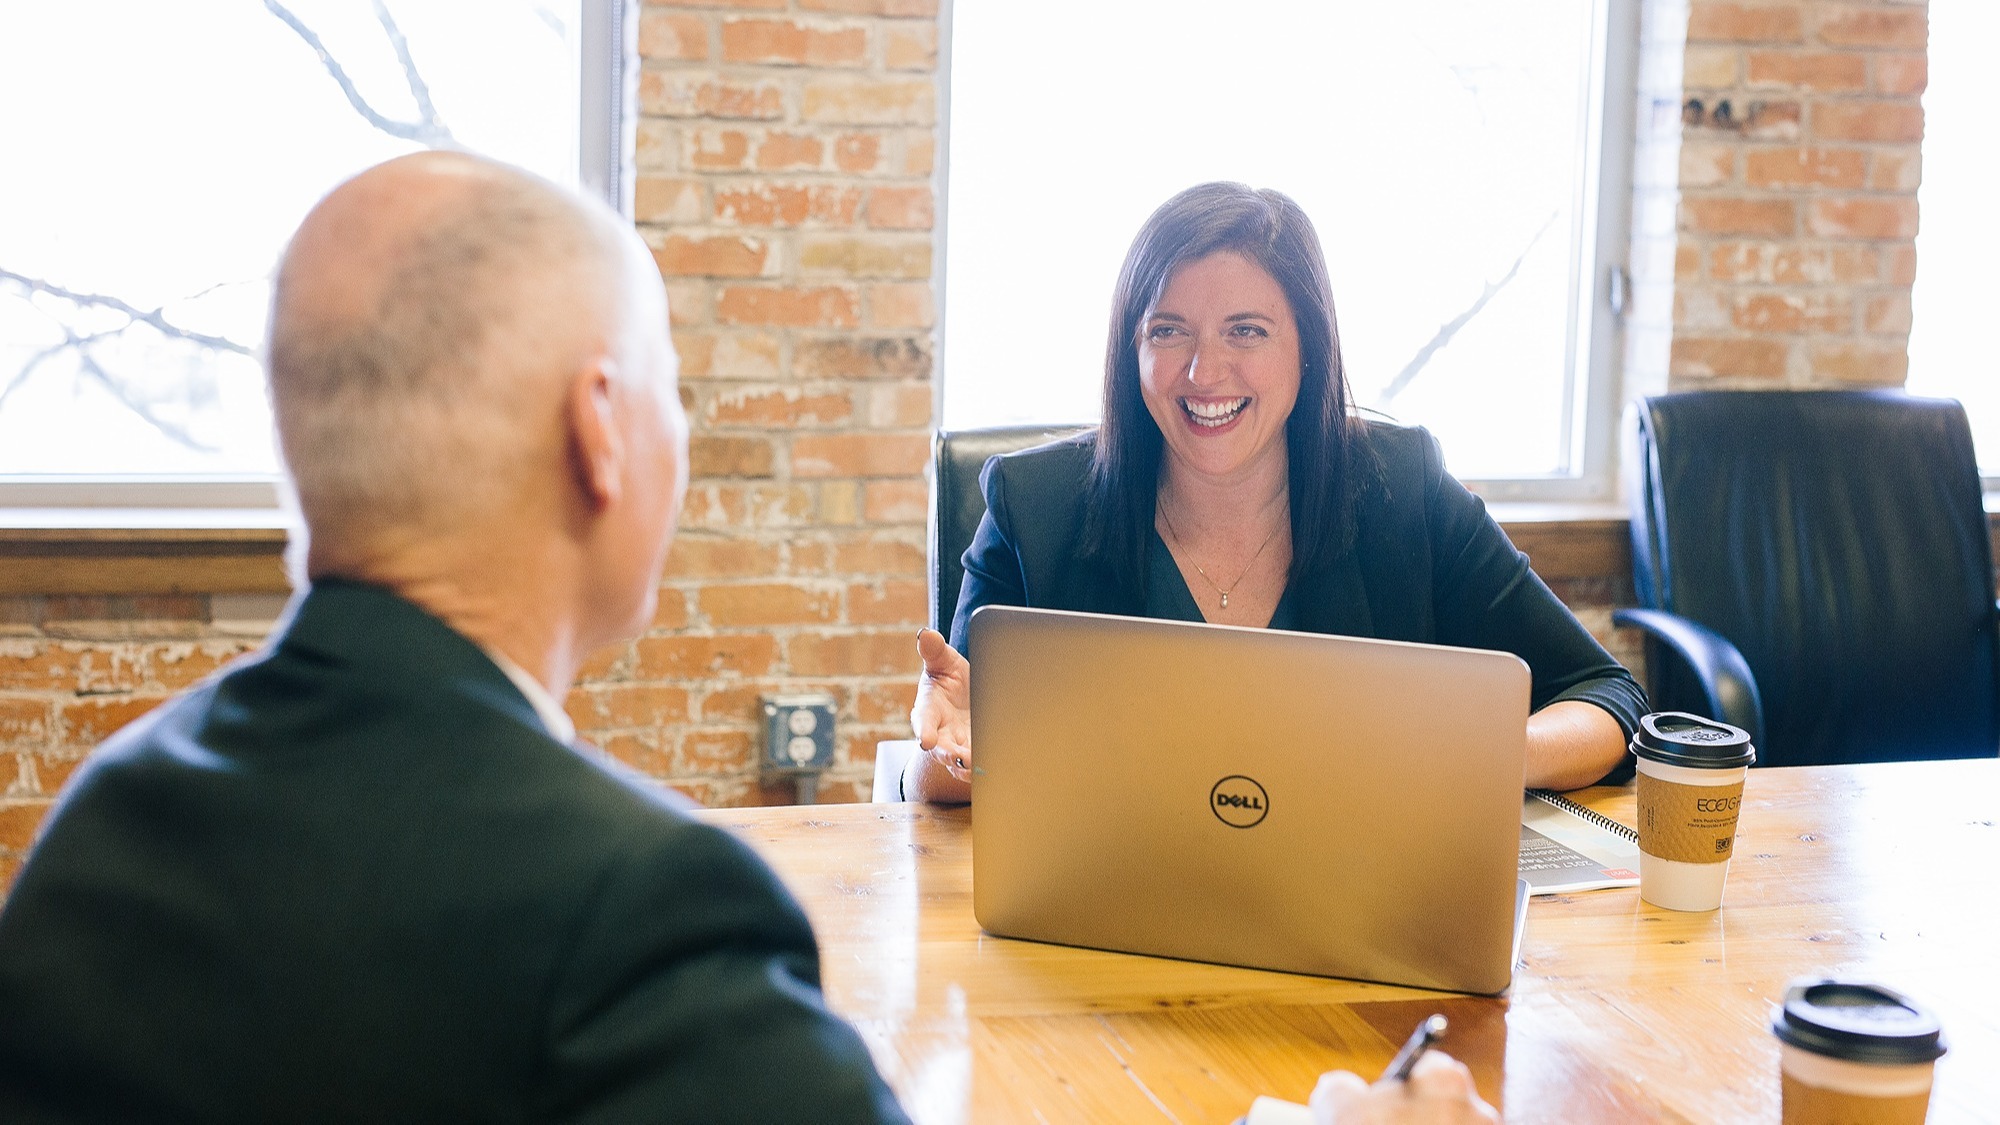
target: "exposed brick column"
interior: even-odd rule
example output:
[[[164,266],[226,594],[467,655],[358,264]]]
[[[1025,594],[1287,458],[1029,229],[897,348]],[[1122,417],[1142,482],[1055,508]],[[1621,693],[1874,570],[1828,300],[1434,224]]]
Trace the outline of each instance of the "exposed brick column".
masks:
[[[1678,279],[1681,119],[1689,0],[1649,0],[1642,6],[1637,67],[1629,270],[1631,289],[1624,319],[1625,349],[1622,364],[1623,396],[1628,399],[1665,392],[1674,333],[1674,300]]]
[[[926,620],[924,528],[933,349],[932,248],[937,29],[935,0],[747,0],[737,3],[652,3],[642,14],[636,218],[667,280],[687,406],[694,423],[692,487],[652,632],[627,649],[594,664],[568,704],[582,732],[618,757],[712,805],[790,800],[790,788],[758,785],[759,694],[826,689],[840,702],[840,759],[821,799],[865,798],[876,740],[905,736],[914,680],[914,630]]]
[[[1927,10],[1923,1],[1724,3],[1696,0],[1690,4],[1685,62],[1676,291],[1670,369],[1675,389],[1712,386],[1900,385],[1905,378],[1923,121],[1920,99],[1926,80]]]

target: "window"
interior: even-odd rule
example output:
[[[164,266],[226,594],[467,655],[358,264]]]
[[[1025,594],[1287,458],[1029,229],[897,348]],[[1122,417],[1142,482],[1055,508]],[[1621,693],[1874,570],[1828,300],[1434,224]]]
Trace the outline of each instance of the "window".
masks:
[[[942,419],[947,427],[1096,419],[1110,295],[1126,247],[1148,214],[1175,191],[1204,180],[1229,179],[1285,190],[1312,216],[1328,255],[1346,365],[1358,402],[1436,431],[1455,471],[1505,495],[1609,496],[1617,412],[1608,281],[1624,251],[1634,42],[1631,7],[1602,0],[1450,0],[1364,5],[1252,0],[1226,5],[1179,0],[1112,5],[1039,0],[960,0],[952,10]]]
[[[623,48],[623,5],[607,0],[277,0],[219,5],[118,2],[10,5],[0,27],[0,145],[11,170],[0,182],[0,472],[11,506],[132,502],[134,484],[166,487],[167,503],[258,504],[277,468],[258,353],[269,297],[269,275],[284,242],[309,207],[338,181],[372,163],[425,147],[459,147],[490,154],[618,198]]]
[[[1985,332],[2000,297],[1992,263],[2000,256],[2000,216],[1989,194],[1994,172],[2000,171],[1991,142],[1989,55],[2000,30],[2000,8],[1974,0],[1940,0],[1929,7],[1928,86],[1923,98],[1924,120],[1916,278],[1912,293],[1908,388],[1911,392],[1960,399],[1970,415],[1983,475],[2000,478],[2000,388],[1993,348]]]

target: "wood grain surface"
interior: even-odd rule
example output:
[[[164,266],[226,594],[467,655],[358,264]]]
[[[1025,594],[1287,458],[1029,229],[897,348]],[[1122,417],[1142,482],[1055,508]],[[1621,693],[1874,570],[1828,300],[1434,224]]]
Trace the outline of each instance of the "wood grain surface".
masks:
[[[1772,1005],[1792,977],[1826,974],[1878,980],[1928,1003],[1942,1018],[1951,1052],[1940,1062],[1930,1121],[1994,1121],[2000,1114],[2000,916],[1994,894],[2000,850],[2000,760],[1752,771],[1723,910],[1689,915],[1651,907],[1631,888],[1532,899],[1520,970],[1508,995],[1488,999],[1053,946],[983,935],[971,912],[970,812],[913,805],[866,805],[707,811],[701,815],[735,830],[769,859],[804,903],[821,939],[830,1003],[863,1031],[880,1068],[920,1123],[1043,1121],[1231,1122],[1259,1092],[1303,1101],[1320,1071],[1344,1067],[1374,1077],[1417,1021],[1435,1010],[1452,1021],[1444,1047],[1471,1065],[1482,1092],[1516,1122],[1776,1122],[1779,1118],[1778,1049],[1767,1028]],[[1587,804],[1631,824],[1631,790],[1604,788],[1577,795]]]

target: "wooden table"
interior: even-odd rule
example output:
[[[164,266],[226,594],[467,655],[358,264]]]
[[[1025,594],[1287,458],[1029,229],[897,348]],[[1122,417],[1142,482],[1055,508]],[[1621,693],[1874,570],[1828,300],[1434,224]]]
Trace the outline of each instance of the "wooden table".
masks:
[[[1303,1101],[1320,1071],[1341,1066],[1374,1076],[1417,1020],[1436,1010],[1451,1018],[1447,1048],[1472,1066],[1482,1093],[1515,1121],[1778,1121],[1778,1049],[1767,1028],[1771,1006],[1791,977],[1824,973],[1875,979],[1926,1001],[1942,1018],[1951,1052],[1940,1062],[1930,1121],[2000,1120],[2000,760],[1753,771],[1722,911],[1687,915],[1651,907],[1628,888],[1533,900],[1516,983],[1506,997],[1489,999],[1050,946],[983,935],[971,915],[970,812],[909,805],[857,805],[707,812],[756,845],[800,896],[820,936],[830,1003],[862,1029],[884,1074],[918,1122],[1107,1121],[1229,1122],[1260,1092]],[[1592,789],[1579,799],[1632,824],[1630,789]]]

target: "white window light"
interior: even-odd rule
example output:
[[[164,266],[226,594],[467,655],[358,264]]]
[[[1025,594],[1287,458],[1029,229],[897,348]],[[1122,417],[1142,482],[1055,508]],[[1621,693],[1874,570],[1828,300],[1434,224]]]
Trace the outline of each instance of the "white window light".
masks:
[[[1990,186],[2000,167],[1991,140],[1993,97],[1989,72],[1991,45],[2000,34],[2000,8],[1975,0],[1940,0],[1929,7],[1928,85],[1923,96],[1924,128],[1916,253],[1918,268],[1912,294],[1908,389],[1914,393],[1954,398],[1965,404],[1973,429],[1979,460],[1989,488],[2000,487],[2000,363],[1985,332],[2000,297],[1993,263],[2000,254],[2000,214],[1991,206]]]
[[[259,359],[272,268],[285,240],[309,207],[340,180],[382,159],[432,146],[478,150],[599,194],[629,213],[629,75],[636,4],[623,0],[275,0],[225,5],[163,5],[140,0],[12,6],[0,23],[0,148],[14,157],[0,188],[0,510],[19,521],[27,509],[187,509],[194,525],[275,509],[275,457]]]
[[[1054,0],[960,0],[951,6],[942,397],[945,428],[1096,419],[1111,291],[1126,247],[1150,211],[1178,190],[1204,180],[1232,179],[1289,193],[1313,218],[1328,255],[1346,366],[1358,403],[1433,429],[1454,471],[1493,495],[1531,499],[1610,499],[1618,413],[1611,278],[1624,259],[1628,227],[1636,5],[1618,0],[1438,0],[1386,5],[1321,4],[1304,0],[1176,0],[1082,5]]]

